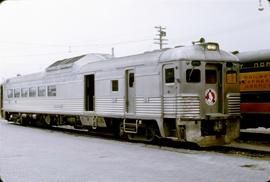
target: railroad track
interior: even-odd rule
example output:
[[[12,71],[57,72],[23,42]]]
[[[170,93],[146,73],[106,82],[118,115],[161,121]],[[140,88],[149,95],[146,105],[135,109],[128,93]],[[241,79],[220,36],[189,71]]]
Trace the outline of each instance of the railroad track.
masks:
[[[270,145],[270,129],[241,129],[240,134],[240,139],[244,141],[253,141],[262,142]]]
[[[216,152],[220,153],[236,155],[252,157],[261,158],[265,158],[270,159],[270,142],[269,138],[270,134],[264,133],[256,133],[241,131],[240,138],[234,142],[230,144],[222,146],[210,147],[205,148],[201,148],[194,144],[190,143],[179,143],[164,139],[155,141],[154,143],[146,143],[133,141],[129,141],[122,139],[118,139],[114,137],[112,133],[107,132],[102,132],[102,133],[94,131],[95,130],[89,131],[86,129],[75,129],[69,126],[56,126],[48,128],[42,128],[49,130],[62,132],[73,135],[86,136],[96,137],[102,139],[115,140],[125,142],[140,143],[148,147],[152,147],[159,148],[163,150],[168,150],[176,152],[185,152],[182,150],[189,150],[189,153],[195,153],[207,151],[208,152]],[[257,138],[262,136],[264,138]],[[34,126],[29,126],[32,127]]]

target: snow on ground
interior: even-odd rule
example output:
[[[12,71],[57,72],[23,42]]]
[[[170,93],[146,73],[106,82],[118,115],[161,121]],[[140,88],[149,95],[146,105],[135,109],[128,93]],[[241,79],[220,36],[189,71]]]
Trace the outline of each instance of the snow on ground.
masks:
[[[270,134],[270,128],[259,127],[257,128],[252,128],[242,129],[240,130],[246,132],[259,133],[263,133]]]
[[[239,182],[243,181],[266,181],[270,180],[270,161],[237,156],[197,151],[196,152],[184,149],[179,149],[172,151],[156,146],[147,145],[139,143],[131,143],[99,138],[92,136],[84,136],[36,128],[24,127],[7,123],[0,119],[0,175],[4,181],[9,182],[49,182],[73,181],[83,182],[87,181],[118,182],[124,181],[139,182],[158,181],[156,182],[172,181],[227,181],[225,182],[235,181]]]

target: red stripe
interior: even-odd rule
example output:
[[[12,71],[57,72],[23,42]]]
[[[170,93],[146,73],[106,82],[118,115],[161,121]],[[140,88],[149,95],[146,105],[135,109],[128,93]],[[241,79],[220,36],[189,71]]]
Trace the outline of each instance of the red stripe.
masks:
[[[245,113],[243,112],[257,112],[270,113],[270,103],[241,103],[240,107],[241,111],[241,112]]]

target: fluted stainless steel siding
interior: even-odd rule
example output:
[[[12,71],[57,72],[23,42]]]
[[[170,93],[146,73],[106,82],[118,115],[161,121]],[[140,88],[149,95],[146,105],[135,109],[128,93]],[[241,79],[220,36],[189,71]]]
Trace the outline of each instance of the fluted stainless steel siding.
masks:
[[[97,114],[103,114],[101,115],[108,114],[119,115],[124,114],[125,104],[124,98],[120,98],[104,97],[96,97],[95,104],[95,110]]]
[[[161,108],[162,110],[161,103],[161,98],[159,97],[137,97],[136,100],[136,113],[137,115],[146,116],[160,117],[161,115]]]
[[[227,94],[228,106],[228,114],[233,115],[240,115],[240,93],[229,93],[231,94]]]
[[[45,98],[25,99],[20,99],[16,100],[6,101],[4,105],[5,105],[5,111],[18,112],[24,112],[35,113],[33,112],[42,113],[54,113],[58,114],[65,113],[78,113],[83,112],[83,106],[84,106],[82,98],[70,98],[66,99],[60,98],[50,98]]]
[[[171,116],[175,115],[176,117],[193,118],[200,118],[200,100],[199,96],[195,95],[179,95],[181,96],[171,97],[164,97],[164,116]]]

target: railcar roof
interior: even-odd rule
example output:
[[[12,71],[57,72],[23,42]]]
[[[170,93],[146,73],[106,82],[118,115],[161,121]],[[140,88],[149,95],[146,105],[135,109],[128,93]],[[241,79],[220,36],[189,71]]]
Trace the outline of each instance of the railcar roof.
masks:
[[[93,53],[91,54],[83,55],[75,57],[65,59],[54,62],[53,64],[48,67],[47,67],[46,71],[48,72],[52,71],[56,71],[69,68],[75,67],[79,67],[83,65],[91,62],[92,63],[97,61],[104,60],[111,58],[111,55],[107,54],[103,54]]]
[[[86,55],[82,55],[80,56],[74,57],[61,60],[55,62],[47,68],[48,71],[62,67],[72,66],[73,64],[74,63]]]
[[[233,61],[238,62],[238,58],[234,55],[228,52],[222,50],[214,51],[207,51],[204,45],[193,45],[191,46],[179,47],[175,48],[171,48],[147,52],[140,54],[122,57],[117,57],[109,59],[97,61],[95,63],[91,62],[80,68],[79,72],[83,73],[91,71],[100,70],[106,70],[122,68],[135,66],[142,65],[151,65],[156,64],[160,62],[166,62],[178,60],[184,60],[217,61]]]
[[[197,45],[182,47],[172,49],[168,50],[162,54],[161,59],[160,57],[160,62],[164,62],[172,60],[198,60],[205,61],[203,60],[212,61],[238,61],[238,59],[232,54],[222,50],[214,51],[206,50],[205,46],[202,44],[197,44]]]
[[[122,68],[133,66],[144,65],[151,65],[156,64],[159,62],[163,62],[179,60],[198,60],[205,61],[203,60],[212,61],[238,61],[237,57],[232,54],[222,50],[214,51],[207,51],[203,44],[196,44],[196,45],[181,47],[171,48],[147,52],[140,54],[122,57],[113,57],[108,54],[101,54],[95,53],[83,55],[66,59],[56,61],[48,67],[45,72],[35,74],[27,75],[20,77],[14,79],[13,81],[20,80],[29,80],[35,77],[42,77],[46,75],[53,75],[56,73],[63,73],[64,69],[66,73],[71,71],[76,72],[83,73],[100,70],[106,70]]]
[[[125,67],[142,65],[153,64],[157,62],[162,52],[166,51],[164,50],[157,50],[155,51],[147,52],[140,54],[122,57],[116,57],[109,59],[97,61],[93,63],[94,62],[89,62],[89,63],[82,67],[81,67],[80,71],[81,73],[98,70],[102,70],[123,68]]]
[[[239,58],[240,62],[246,62],[259,61],[263,61],[270,60],[270,49],[264,49],[260,50],[252,51],[241,52],[235,55]]]
[[[42,79],[44,75],[44,72],[39,72],[35,73],[24,75],[11,78],[7,79],[6,82],[7,83],[12,83],[23,82],[32,81],[33,79],[37,80],[38,79]]]

